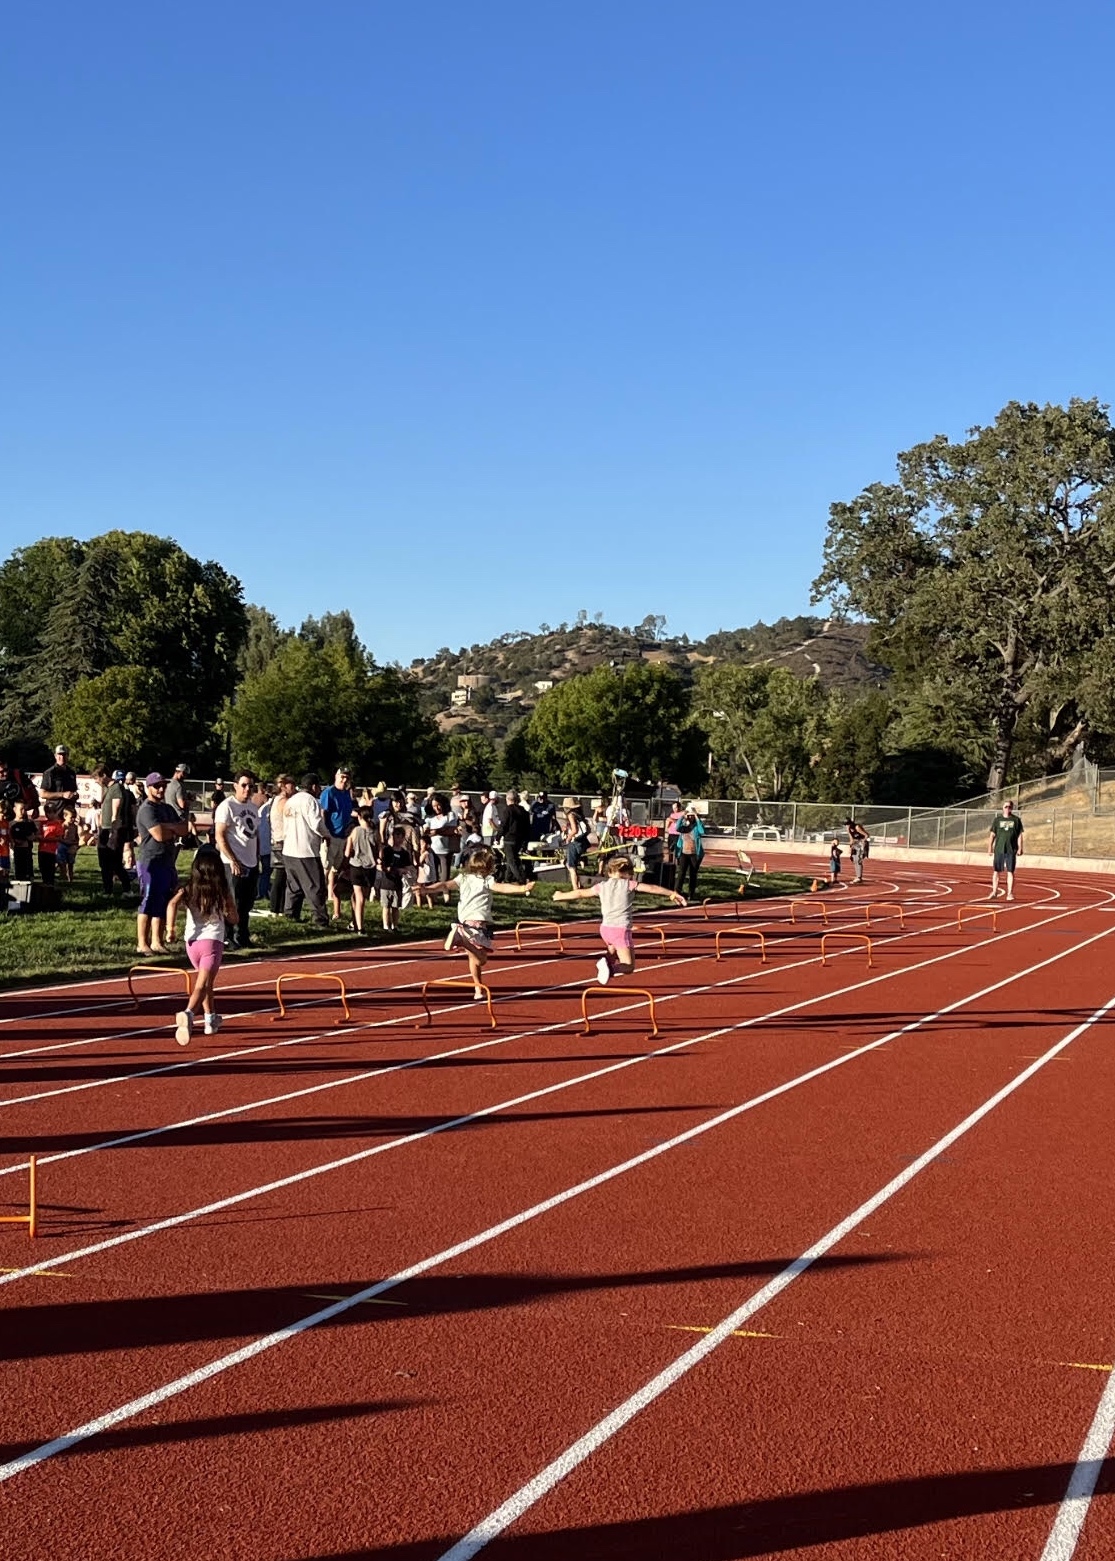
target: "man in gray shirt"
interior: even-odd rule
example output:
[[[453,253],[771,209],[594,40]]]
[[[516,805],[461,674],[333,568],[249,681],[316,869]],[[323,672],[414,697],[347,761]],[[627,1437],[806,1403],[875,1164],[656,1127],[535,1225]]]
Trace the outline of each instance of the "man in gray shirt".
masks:
[[[184,782],[189,773],[189,767],[183,762],[179,762],[175,767],[173,776],[167,783],[165,798],[166,803],[178,810],[182,822],[189,822],[189,802]]]

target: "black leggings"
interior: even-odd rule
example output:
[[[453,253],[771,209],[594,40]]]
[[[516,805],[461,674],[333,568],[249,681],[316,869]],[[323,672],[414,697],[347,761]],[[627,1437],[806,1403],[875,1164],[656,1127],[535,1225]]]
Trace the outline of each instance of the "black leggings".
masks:
[[[696,897],[699,860],[696,854],[690,855],[679,853],[676,860],[677,864],[676,881],[675,887],[677,892],[684,894],[687,875],[690,882],[690,892],[692,896]]]

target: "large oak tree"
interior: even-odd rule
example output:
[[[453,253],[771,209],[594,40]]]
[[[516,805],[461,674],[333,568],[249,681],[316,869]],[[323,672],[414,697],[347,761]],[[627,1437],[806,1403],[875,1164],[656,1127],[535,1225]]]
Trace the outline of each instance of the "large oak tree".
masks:
[[[876,623],[876,652],[895,669],[898,690],[947,700],[983,746],[990,791],[1003,786],[1024,718],[1045,730],[1048,762],[1063,759],[1106,713],[1102,668],[1115,627],[1115,434],[1104,405],[1075,399],[1066,406],[1009,403],[988,427],[975,427],[958,443],[940,435],[898,456],[898,482],[871,485],[850,502],[832,504],[821,575],[814,583],[814,600],[829,597],[837,611],[861,615]]]

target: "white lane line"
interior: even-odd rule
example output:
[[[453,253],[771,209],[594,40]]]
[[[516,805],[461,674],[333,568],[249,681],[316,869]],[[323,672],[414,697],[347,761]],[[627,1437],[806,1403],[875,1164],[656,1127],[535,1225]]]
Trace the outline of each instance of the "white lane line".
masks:
[[[1070,1561],[1075,1552],[1094,1492],[1115,1433],[1115,1374],[1109,1378],[1088,1431],[1046,1544],[1039,1561]]]
[[[0,1063],[59,1052],[71,1052],[103,1043],[115,1043],[165,1032],[167,1025],[161,1024],[108,1033],[78,1041],[72,1039],[44,1046],[26,1048],[13,1052],[0,1052]],[[385,960],[367,964],[357,964],[346,967],[345,974],[367,974],[383,969],[398,969],[404,966],[424,963],[422,958]],[[680,935],[691,933],[693,929],[682,927],[682,913],[673,908],[640,913],[638,920],[648,920],[661,916],[676,919]],[[749,915],[742,919],[758,928],[769,926],[779,928],[787,925],[786,917],[776,917],[764,911],[761,915]],[[223,993],[250,991],[262,987],[271,987],[273,977],[221,987]],[[36,1015],[36,1019],[65,1016],[76,1013],[124,1006],[124,1002],[92,1005],[87,1009],[60,1010],[54,1013]],[[189,1059],[172,1066],[180,1069],[251,1053],[237,1052],[208,1057]],[[294,1000],[289,1006],[303,1008],[313,1006],[314,998]],[[237,1015],[237,1019],[254,1017],[269,1011],[261,1008]],[[409,946],[419,948],[430,942],[440,949],[442,939],[417,941]],[[1072,908],[1074,913],[1100,908],[1099,902]],[[290,1043],[284,1041],[250,1049],[254,1052],[272,1049],[272,1045],[278,1048]],[[143,1075],[129,1074],[98,1082],[111,1083]],[[542,960],[521,968],[540,968],[546,964],[558,961]],[[943,906],[918,906],[919,913],[942,909]],[[1099,890],[1109,903],[1115,899],[1115,893]],[[576,929],[580,922],[576,919],[565,925],[571,930]],[[595,922],[587,917],[582,919],[589,928],[595,928]],[[27,1021],[14,1019],[0,1019],[0,1024]],[[542,941],[527,939],[524,946],[529,947]],[[318,955],[296,957],[301,960],[326,956]],[[856,913],[857,907],[853,905],[848,907],[849,914]],[[338,1031],[323,1032],[322,1037],[338,1034]],[[1049,901],[1035,901],[1026,903],[1040,905]],[[391,991],[396,988],[384,988],[376,990]],[[1055,892],[1049,899],[1060,898]],[[724,906],[736,902],[725,900]],[[113,977],[105,980],[117,980],[121,978]],[[0,1100],[0,1106],[7,1103]]]
[[[12,1052],[0,1052],[0,1062],[69,1049],[75,1050],[104,1042],[119,1042],[140,1036],[166,1031],[169,1027],[165,1023],[160,1026],[151,1026],[107,1033],[78,1041],[74,1040]],[[423,963],[422,958],[382,960],[367,964],[355,964],[344,967],[344,975],[366,974],[385,969],[398,969],[404,966]],[[273,988],[275,979],[274,975],[256,980],[220,986],[221,997],[232,993],[247,992],[260,988]],[[108,1008],[130,1006],[130,998],[118,1003],[100,1003],[85,1009],[62,1010],[34,1016],[34,1021],[56,1017],[67,1017],[80,1012],[104,1011]],[[306,1007],[312,1005],[314,999],[299,999],[288,1003],[288,1007]],[[27,1015],[20,1018],[0,1020],[0,1023],[28,1023]],[[235,1017],[244,1018],[268,1011],[256,1008]],[[437,940],[439,948],[442,940]]]
[[[575,1021],[565,1019],[529,1030],[487,1039],[482,1042],[371,1069],[310,1085],[274,1096],[257,1099],[205,1114],[102,1140],[77,1148],[38,1156],[38,1164],[46,1165],[193,1127],[247,1113],[330,1090],[364,1082],[370,1079],[423,1066],[479,1050],[489,1049],[540,1036],[567,1028]],[[248,1048],[196,1060],[197,1064],[219,1061],[319,1039],[329,1035],[341,1037],[413,1022],[413,1015],[405,1014],[395,1018],[306,1037],[291,1038],[283,1042]],[[660,996],[656,1000],[663,1004],[762,979],[765,973],[761,968],[746,974]],[[917,970],[1002,939],[997,937],[980,944],[965,946],[912,966],[889,972],[843,989],[842,992],[851,992],[881,980],[894,979],[908,971]],[[496,1000],[502,1002],[580,988],[580,979],[550,987],[512,993]],[[89,1088],[106,1081],[81,1084],[0,1102],[0,1106],[31,1102],[58,1094]],[[174,1071],[191,1066],[188,1061],[137,1072],[123,1078],[140,1078]],[[823,993],[787,1009],[775,1011],[770,1017],[776,1017],[842,993]],[[660,963],[654,968],[661,970],[701,961],[706,955],[697,955]],[[788,971],[816,964],[819,956],[810,956],[802,960],[788,963],[778,968]],[[28,1161],[19,1161],[0,1170],[0,1178],[27,1170]],[[889,944],[941,929],[933,925],[885,941]],[[448,1008],[445,1013],[472,1011],[472,1004],[465,1003]],[[753,1016],[749,1024],[764,1022],[768,1016]],[[639,1005],[629,1005],[612,1012],[624,1013]],[[1002,937],[1016,936],[1019,929]],[[540,961],[542,967],[551,961]]]
[[[8,1098],[0,1100],[0,1110],[56,1097],[196,1068],[201,1069],[213,1064],[317,1040],[342,1039],[366,1032],[414,1023],[420,999],[414,991],[414,1010],[388,1019],[348,1025],[310,1035],[274,1041],[221,1053],[202,1053],[174,1062]],[[496,994],[492,998],[495,1004],[539,996],[571,986],[583,984],[583,979],[579,981]],[[412,994],[408,987],[375,988],[376,995],[403,1003]],[[517,966],[518,971],[536,970],[558,962],[552,958]],[[473,1011],[471,1003],[463,1002],[438,1011],[444,1014]],[[704,956],[689,956],[660,964],[657,968],[664,969],[674,965],[691,963]],[[270,1009],[259,1009],[238,1017],[250,1017],[270,1012]],[[353,992],[353,1000],[358,1002],[361,994]],[[309,1006],[305,1001],[296,1006]]]
[[[239,967],[246,972],[258,969],[267,964],[292,963],[306,963],[318,960],[343,960],[345,956],[361,952],[361,945],[351,944],[346,946],[301,953],[295,951],[264,953],[260,950],[258,957]],[[98,978],[79,978],[69,983],[58,983],[32,988],[16,987],[0,990],[0,1005],[7,1000],[18,1000],[32,996],[71,992],[78,988],[92,988],[126,982],[126,976],[119,973]],[[35,1016],[38,1018],[65,1017],[78,1013],[103,1011],[129,1003],[131,998],[110,998],[79,1008],[68,1007]],[[444,942],[442,937],[407,940],[393,947],[420,949],[426,947],[436,950]],[[244,990],[273,983],[274,975],[259,980],[239,983],[234,987],[223,987],[222,990]],[[27,1016],[0,1016],[0,1025],[24,1023]],[[573,917],[573,924],[581,918]]]
[[[894,1196],[1081,1035],[1106,1016],[1115,1004],[1113,997],[934,1144],[913,1163],[829,1231],[712,1330],[600,1421],[439,1557],[437,1561],[468,1561],[508,1528],[617,1433],[779,1295],[814,1264]]]
[[[0,1483],[119,1424],[165,1402],[297,1336],[505,1234],[586,1193],[697,1138],[807,1080],[851,1060],[843,1057],[738,1105],[410,1266],[130,1401],[0,1466]],[[448,1552],[441,1561],[463,1561],[489,1542],[631,1418],[706,1355],[807,1268],[905,1185],[1112,1007],[1114,997],[924,1153],[880,1191],[829,1232],[662,1373],[600,1423]],[[898,1035],[951,1011],[945,1009],[902,1028]],[[1009,985],[1012,975],[987,990]],[[726,1034],[739,1027],[732,1026],[710,1034]],[[884,1042],[879,1040],[862,1049],[868,1052]],[[348,1163],[374,1152],[348,1157]],[[209,1207],[224,1207],[235,1198]]]
[[[317,960],[342,960],[348,955],[359,952],[359,944],[301,954],[296,952],[264,954],[242,967],[246,972],[270,964],[306,963]],[[36,988],[13,988],[0,991],[0,1005],[9,1000],[126,982],[127,977],[117,974],[90,980],[83,979]],[[81,1006],[51,1010],[34,1016],[36,1020],[95,1012],[105,1012],[130,1005],[132,998],[120,996]],[[387,959],[371,965],[349,965],[345,971],[363,971],[421,962],[418,958]],[[442,947],[444,939],[439,937],[409,940],[394,946],[400,948],[429,949],[435,953]],[[222,992],[243,991],[274,984],[275,975],[221,987]],[[592,916],[572,916],[563,926],[572,933],[581,923],[593,929],[596,924]],[[0,1026],[27,1023],[27,1015],[0,1015]],[[526,940],[527,947],[543,939]],[[514,931],[513,927],[502,930]]]
[[[282,1178],[80,1248],[57,1254],[34,1265],[0,1274],[0,1287],[51,1268],[109,1250],[181,1225],[244,1202],[462,1126],[623,1069],[765,1023],[814,1004],[815,998],[793,1004],[772,1014],[755,1016],[609,1065],[573,1079],[561,1081],[328,1162],[299,1171]],[[1064,959],[1115,932],[1115,927],[1031,966],[1019,970],[973,994],[966,995],[931,1014],[924,1015],[855,1050],[840,1055],[719,1114],[591,1181],[594,1186],[627,1169],[828,1073],[895,1040]],[[851,993],[881,978],[871,978],[843,990]]]

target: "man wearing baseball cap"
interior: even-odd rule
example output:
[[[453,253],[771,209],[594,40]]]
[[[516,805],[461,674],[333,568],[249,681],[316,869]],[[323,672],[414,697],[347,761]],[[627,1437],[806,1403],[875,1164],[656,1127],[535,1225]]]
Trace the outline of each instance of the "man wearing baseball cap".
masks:
[[[185,779],[189,774],[189,767],[181,760],[175,767],[173,777],[167,782],[165,800],[170,806],[174,807],[182,821],[188,821],[189,806],[185,788]]]
[[[146,776],[144,784],[146,799],[139,807],[136,817],[138,840],[136,855],[141,897],[137,913],[137,952],[143,955],[167,952],[163,934],[168,903],[177,886],[175,862],[177,840],[188,832],[189,826],[165,800],[165,779],[159,772],[152,772]]]
[[[43,802],[51,807],[51,812],[58,812],[63,802],[76,802],[78,794],[76,772],[69,766],[69,750],[63,743],[55,747],[55,762],[44,773],[40,790],[40,795]]]
[[[110,783],[106,788],[101,804],[97,845],[97,856],[104,893],[111,897],[114,882],[118,880],[123,891],[128,888],[128,876],[123,865],[124,847],[134,836],[135,799],[124,783],[125,771],[117,768],[112,774]]]

